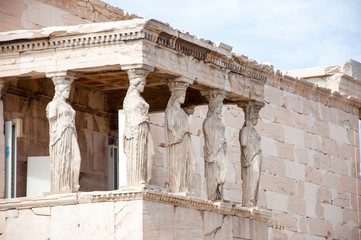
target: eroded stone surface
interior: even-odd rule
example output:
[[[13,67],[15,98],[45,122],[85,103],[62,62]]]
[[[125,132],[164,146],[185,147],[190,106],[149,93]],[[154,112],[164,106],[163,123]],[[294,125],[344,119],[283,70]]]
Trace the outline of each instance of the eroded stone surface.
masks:
[[[174,239],[181,239],[188,240],[195,239],[199,240],[204,239],[203,230],[203,224],[201,212],[196,210],[183,208],[181,207],[175,207],[174,212]]]
[[[114,226],[115,230],[114,235],[115,233],[114,240],[139,239],[143,239],[143,234],[142,230],[143,226],[143,219],[142,214],[143,208],[143,204],[142,200],[135,200],[137,201],[122,202],[118,202],[114,203],[114,209],[115,219]]]
[[[34,239],[45,240],[49,239],[50,235],[50,216],[40,216],[36,215],[29,209],[25,209],[23,210],[19,210],[19,216],[16,218],[7,218],[6,221],[5,232],[0,238],[3,239],[21,240],[26,239]]]
[[[166,204],[159,204],[161,203],[156,204],[151,202],[144,202],[143,209],[143,228],[144,234],[143,239],[158,240],[163,240],[174,239],[174,230],[175,226],[174,219],[174,206]],[[186,216],[183,217],[187,218]]]
[[[0,211],[0,235],[4,233],[5,232],[5,228],[6,224],[5,226],[6,220],[6,212],[4,211]]]
[[[59,239],[110,239],[114,239],[114,202],[107,202],[105,203],[96,203],[62,206],[52,207],[51,212],[51,220],[50,224],[51,228],[50,238],[55,240]]]

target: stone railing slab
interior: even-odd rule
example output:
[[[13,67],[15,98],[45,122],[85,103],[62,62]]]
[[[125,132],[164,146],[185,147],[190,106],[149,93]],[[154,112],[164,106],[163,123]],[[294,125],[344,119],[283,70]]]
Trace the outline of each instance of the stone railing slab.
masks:
[[[10,199],[4,199],[0,200],[0,211],[3,211],[13,209],[27,209],[43,207],[84,204],[90,203],[113,202],[141,200],[167,204],[203,211],[208,211],[228,215],[244,217],[264,222],[268,222],[272,214],[268,210],[255,207],[251,208],[242,207],[239,205],[229,202],[215,202],[191,196],[183,196],[179,194],[166,192],[153,187],[141,186],[132,188],[126,187],[119,190],[111,191],[88,192],[84,192],[61,194],[54,194],[42,197],[29,197]]]

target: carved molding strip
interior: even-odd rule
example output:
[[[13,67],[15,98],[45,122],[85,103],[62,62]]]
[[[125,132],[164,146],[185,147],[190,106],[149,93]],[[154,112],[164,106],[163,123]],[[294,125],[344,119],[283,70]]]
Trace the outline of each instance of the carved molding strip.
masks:
[[[98,192],[86,192],[80,193],[58,194],[50,195],[43,197],[33,198],[26,198],[4,199],[0,200],[0,211],[3,211],[13,209],[23,209],[41,207],[48,207],[66,205],[74,205],[88,203],[106,202],[129,201],[140,200],[156,202],[194,209],[201,211],[209,211],[227,215],[233,215],[252,219],[264,222],[268,222],[271,217],[270,211],[262,209],[241,207],[233,203],[215,202],[194,197],[188,196],[183,196],[172,193],[140,187],[127,190],[122,190]]]
[[[33,40],[24,42],[20,42],[7,44],[0,44],[0,53],[12,53],[24,51],[40,50],[58,48],[67,48],[82,47],[94,45],[108,44],[112,44],[117,42],[130,40],[141,39],[145,38],[145,33],[142,31],[133,31],[135,32],[117,33],[107,33],[77,36],[56,37],[49,39]]]

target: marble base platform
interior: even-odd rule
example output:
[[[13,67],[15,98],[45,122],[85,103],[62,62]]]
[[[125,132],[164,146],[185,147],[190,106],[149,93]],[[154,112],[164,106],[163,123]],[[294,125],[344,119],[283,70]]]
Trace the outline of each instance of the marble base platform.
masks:
[[[147,186],[124,188],[120,190],[101,192],[86,192],[50,195],[40,198],[28,198],[6,199],[0,200],[0,240],[7,239],[17,240],[32,239],[44,240],[83,239],[95,239],[120,240],[127,239],[138,240],[142,239],[157,240],[161,239],[168,240],[175,239],[190,240],[200,239],[204,240],[213,239],[231,240],[236,239],[268,239],[267,224],[271,216],[269,211],[256,208],[244,208],[231,203],[214,202],[190,196],[183,196],[166,192]]]

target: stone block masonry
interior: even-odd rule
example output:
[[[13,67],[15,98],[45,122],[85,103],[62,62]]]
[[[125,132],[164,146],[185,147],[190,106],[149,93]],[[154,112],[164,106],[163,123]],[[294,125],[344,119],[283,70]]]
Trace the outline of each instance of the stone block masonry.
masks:
[[[272,210],[269,233],[270,239],[358,239],[358,205],[351,206],[351,199],[353,195],[355,199],[361,197],[355,183],[360,181],[351,172],[352,165],[359,164],[358,156],[354,157],[353,146],[358,146],[358,142],[349,136],[353,129],[357,129],[357,111],[343,107],[341,103],[334,102],[332,107],[323,105],[322,88],[319,96],[315,93],[311,94],[294,94],[294,92],[302,92],[300,88],[288,88],[288,91],[282,90],[285,76],[270,82],[265,88],[265,99],[267,103],[260,115],[262,122],[267,123],[261,132],[263,147],[263,162],[260,191],[266,193],[261,195],[264,199],[260,202],[261,206]],[[272,115],[268,114],[270,108],[274,109]],[[269,123],[274,118],[274,122]],[[294,79],[293,81],[302,81]]]
[[[60,1],[54,0],[2,0],[0,3],[0,32],[21,29],[37,29],[48,26],[74,25],[92,22],[102,22],[126,20],[141,18],[136,15],[128,13],[121,9],[112,6],[100,0],[64,0]],[[38,14],[40,12],[43,14]]]

